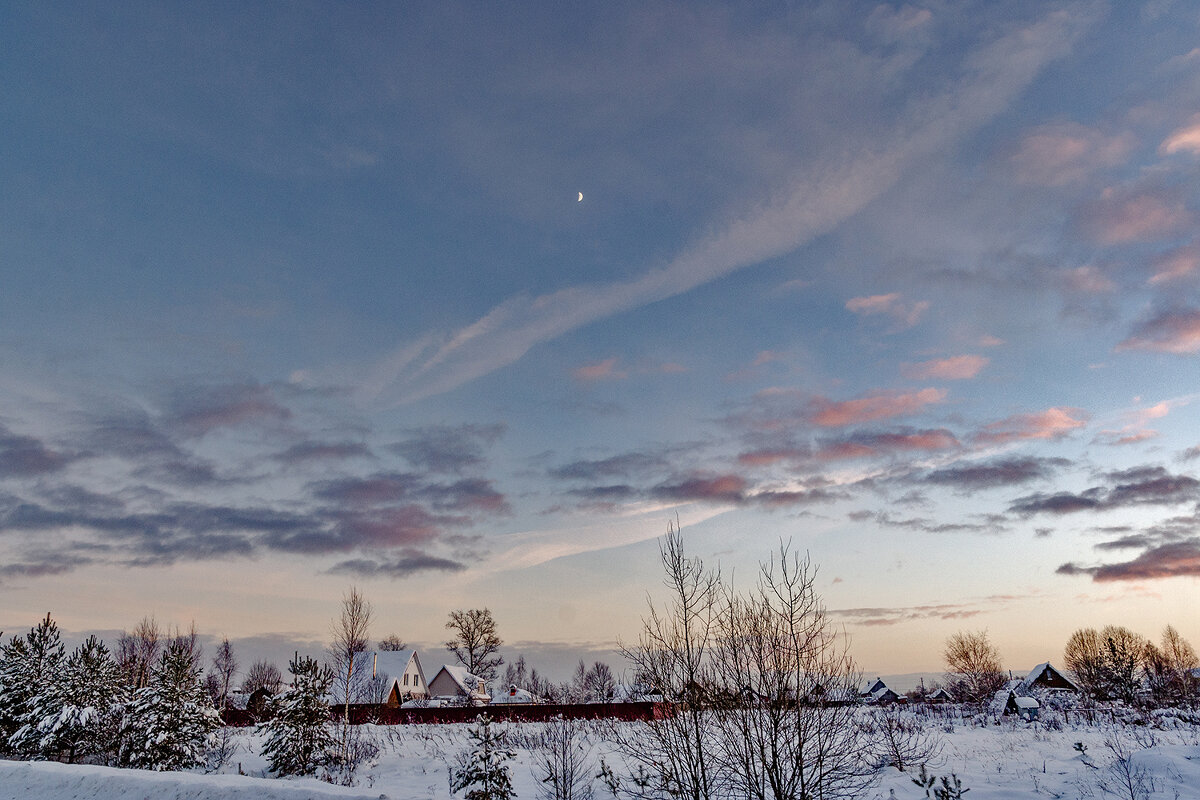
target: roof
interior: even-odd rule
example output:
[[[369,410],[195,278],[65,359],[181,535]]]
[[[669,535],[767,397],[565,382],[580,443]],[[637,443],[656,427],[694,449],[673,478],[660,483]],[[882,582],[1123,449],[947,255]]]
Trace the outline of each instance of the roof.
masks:
[[[431,682],[435,682],[442,671],[446,672],[463,694],[476,698],[486,700],[488,696],[485,691],[480,690],[480,685],[486,685],[482,678],[471,673],[464,666],[444,664]]]
[[[1017,696],[1013,699],[1018,709],[1031,709],[1038,708],[1040,704],[1038,702],[1035,698],[1026,696]]]
[[[519,688],[514,685],[510,685],[507,691],[498,693],[492,697],[491,704],[532,704],[537,702],[536,698],[529,691]]]
[[[412,649],[395,651],[379,651],[368,653],[367,656],[372,664],[372,678],[383,672],[392,678],[403,674],[416,654],[416,650]]]
[[[1046,670],[1050,671],[1060,678],[1076,691],[1082,694],[1082,691],[1075,682],[1060,671],[1053,667],[1050,662],[1044,662],[1034,667],[1029,673],[1027,677],[1020,683],[1019,690],[1026,691],[1037,681]]]

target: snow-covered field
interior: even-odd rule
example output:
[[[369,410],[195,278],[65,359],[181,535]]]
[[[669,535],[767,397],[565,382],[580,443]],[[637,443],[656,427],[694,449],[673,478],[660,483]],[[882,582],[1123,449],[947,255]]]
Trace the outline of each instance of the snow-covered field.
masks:
[[[983,727],[956,724],[951,732],[940,726],[930,726],[940,740],[940,752],[929,764],[930,775],[957,775],[971,800],[1016,800],[1020,798],[1163,798],[1167,800],[1200,800],[1200,728],[1187,726],[1165,731],[1136,727],[1069,727],[1050,731],[1041,726],[1007,723]],[[337,798],[451,799],[448,768],[467,743],[465,725],[372,727],[382,749],[378,759],[361,767],[355,788],[336,787],[313,779],[280,780],[264,777],[266,765],[257,754],[261,740],[251,730],[236,733],[237,751],[221,772],[234,774],[156,773],[88,766],[0,761],[0,800],[91,798],[98,800],[140,800],[144,798],[194,800]],[[541,726],[529,723],[508,725],[518,756],[511,762],[514,787],[519,798],[534,800],[545,788],[534,771],[537,752],[532,746]],[[880,770],[878,783],[863,796],[868,800],[925,798],[925,791],[912,782],[913,773],[887,768]],[[619,762],[600,739],[590,737],[593,758]],[[596,800],[612,797],[599,781],[594,787]]]

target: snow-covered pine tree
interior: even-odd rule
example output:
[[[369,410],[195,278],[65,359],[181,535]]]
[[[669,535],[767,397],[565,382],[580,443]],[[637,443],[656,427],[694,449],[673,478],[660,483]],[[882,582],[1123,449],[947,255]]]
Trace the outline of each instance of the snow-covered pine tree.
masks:
[[[65,649],[60,639],[57,625],[49,614],[30,631],[23,641],[15,637],[5,649],[3,682],[5,686],[3,701],[0,705],[0,718],[5,726],[7,735],[6,747],[9,752],[19,758],[39,759],[54,756],[54,751],[43,746],[38,724],[45,717],[58,714],[61,709],[61,687],[64,680]]]
[[[288,665],[293,678],[291,686],[279,697],[271,701],[273,714],[267,722],[260,724],[259,730],[268,734],[261,752],[276,775],[311,775],[327,763],[337,744],[332,732],[330,712],[325,696],[334,677],[331,670],[307,656],[301,658],[297,655]]]
[[[219,716],[204,688],[200,676],[201,670],[194,662],[186,643],[175,641],[170,643],[152,672],[149,685],[136,691],[127,706],[121,729],[121,763],[130,767],[155,770],[179,770],[205,764],[205,752],[213,733],[221,724]]]
[[[43,751],[56,753],[70,763],[93,756],[113,754],[125,692],[120,670],[107,647],[93,634],[67,658],[63,674],[64,679],[55,688],[56,696],[48,711],[36,724]]]
[[[504,733],[492,727],[492,721],[488,715],[481,714],[469,735],[475,744],[472,750],[463,754],[458,767],[452,774],[452,791],[456,792],[468,789],[465,795],[466,800],[508,800],[516,796],[511,780],[511,771],[507,762],[515,757],[515,753],[508,745]]]

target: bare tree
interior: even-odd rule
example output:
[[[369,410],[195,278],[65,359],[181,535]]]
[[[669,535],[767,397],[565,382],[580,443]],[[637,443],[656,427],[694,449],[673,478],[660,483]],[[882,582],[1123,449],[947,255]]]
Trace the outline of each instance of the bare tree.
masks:
[[[329,650],[338,674],[337,681],[344,697],[344,726],[349,726],[349,706],[358,684],[356,680],[356,658],[358,654],[366,651],[369,639],[369,631],[373,610],[371,605],[353,585],[343,597],[340,616],[331,623],[331,642]],[[362,659],[357,659],[361,668]]]
[[[1123,626],[1106,626],[1100,633],[1101,646],[1103,657],[1101,671],[1102,678],[1106,692],[1110,697],[1117,698],[1131,704],[1137,702],[1140,685],[1140,670],[1148,642],[1144,637]]]
[[[400,651],[408,649],[407,643],[396,634],[391,634],[377,643],[378,650],[383,651]]]
[[[248,670],[242,684],[241,690],[247,694],[251,694],[261,688],[273,695],[278,693],[282,687],[282,675],[280,669],[274,664],[264,660],[260,660],[253,663]]]
[[[469,672],[490,684],[498,675],[499,668],[505,662],[497,653],[503,643],[498,635],[494,618],[487,608],[479,609],[457,610],[451,612],[445,628],[454,632],[454,637],[445,643],[446,647]]]
[[[1178,633],[1171,625],[1167,625],[1163,631],[1160,648],[1169,676],[1168,696],[1171,702],[1179,703],[1191,699],[1194,695],[1192,676],[1194,670],[1200,667],[1200,659],[1191,644]]]
[[[986,701],[1002,688],[1006,680],[997,648],[990,642],[986,631],[970,633],[961,631],[946,639],[943,655],[947,669],[946,677],[952,693],[961,700],[978,703]]]
[[[721,587],[720,572],[706,569],[701,559],[687,556],[678,526],[672,523],[660,545],[660,556],[671,600],[662,612],[651,601],[638,642],[632,646],[621,645],[621,653],[630,661],[641,683],[652,693],[679,704],[678,712],[637,727],[615,731],[616,742],[636,772],[633,783],[643,795],[663,793],[684,800],[709,800],[717,795],[713,733],[715,714],[709,692],[713,675],[710,652],[716,628]]]
[[[142,619],[131,632],[122,632],[117,643],[116,658],[126,684],[134,689],[142,688],[148,685],[151,669],[158,659],[162,646],[163,633],[152,615]]]
[[[213,658],[213,670],[218,682],[219,694],[217,706],[223,710],[228,707],[228,698],[233,676],[237,673],[238,664],[230,641],[226,636],[221,642]]]
[[[1069,638],[1064,648],[1063,664],[1073,674],[1077,683],[1084,692],[1095,697],[1102,697],[1104,692],[1103,677],[1103,654],[1100,636],[1094,628],[1084,628],[1075,631]]]
[[[714,699],[725,708],[716,720],[721,739],[721,782],[736,796],[764,800],[859,797],[873,783],[875,768],[869,757],[872,743],[870,733],[859,724],[855,708],[847,702],[861,678],[849,653],[847,636],[833,625],[815,588],[816,569],[807,556],[801,557],[782,544],[776,557],[761,566],[757,585],[744,597],[727,590],[714,644],[714,658],[721,691]]]
[[[592,746],[588,740],[584,724],[580,720],[566,719],[560,716],[544,724],[538,739],[538,748],[533,758],[534,775],[539,779],[538,796],[541,800],[590,800],[593,796],[592,780],[595,770]]]

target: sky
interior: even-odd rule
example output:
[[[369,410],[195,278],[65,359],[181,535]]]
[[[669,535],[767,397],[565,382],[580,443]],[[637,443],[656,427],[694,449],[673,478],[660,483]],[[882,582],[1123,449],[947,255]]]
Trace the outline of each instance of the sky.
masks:
[[[436,653],[450,609],[491,608],[510,657],[523,651],[534,666],[610,657],[616,641],[635,641],[648,599],[663,602],[657,540],[676,521],[690,551],[743,588],[782,545],[811,557],[825,606],[866,672],[938,671],[947,635],[984,629],[1014,670],[1057,658],[1075,628],[1120,623],[1156,640],[1167,623],[1200,646],[1200,10],[1191,2],[775,2],[752,3],[124,3],[4,4],[0,20],[0,630],[24,631],[49,610],[70,635],[130,629],[144,616],[273,653],[319,646],[351,585],[374,603],[376,637],[393,633]]]

